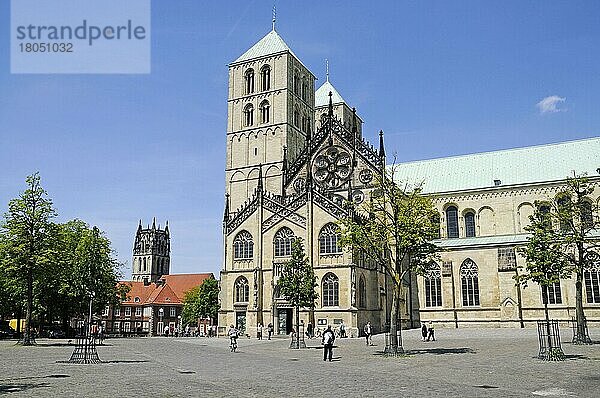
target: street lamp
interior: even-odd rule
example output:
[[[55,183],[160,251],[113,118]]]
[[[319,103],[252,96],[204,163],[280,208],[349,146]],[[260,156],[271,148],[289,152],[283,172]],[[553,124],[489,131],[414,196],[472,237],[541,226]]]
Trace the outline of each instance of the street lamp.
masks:
[[[164,314],[164,310],[162,307],[158,309],[159,319],[160,326],[159,335],[162,335],[164,331],[163,318]]]

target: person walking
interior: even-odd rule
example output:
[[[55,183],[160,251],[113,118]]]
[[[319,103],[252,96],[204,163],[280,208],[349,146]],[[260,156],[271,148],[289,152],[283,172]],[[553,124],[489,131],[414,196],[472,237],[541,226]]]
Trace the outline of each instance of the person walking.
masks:
[[[328,327],[323,334],[322,339],[322,343],[324,347],[324,354],[323,361],[328,361],[326,360],[332,361],[333,347],[333,346],[335,339],[335,335],[333,331],[329,325]]]
[[[430,341],[431,338],[434,342],[435,340],[434,330],[434,326],[431,320],[428,324],[428,332],[427,341]]]
[[[263,327],[261,323],[259,323],[257,327],[257,336],[258,340],[262,340],[262,337]]]
[[[313,332],[313,327],[312,323],[309,322],[307,326],[306,334],[309,339],[312,339],[314,337]]]
[[[239,336],[239,331],[235,328],[233,324],[231,324],[227,334],[230,339],[230,348],[231,352],[235,352],[237,348],[237,340]]]
[[[371,339],[372,333],[372,328],[370,322],[366,322],[368,323],[364,326],[364,330],[366,341],[366,345],[372,345],[372,337]]]
[[[342,321],[339,327],[340,337],[341,338],[345,338],[346,336],[345,325],[343,321]]]
[[[268,333],[268,340],[271,340],[271,337],[273,333],[273,324],[271,323],[269,323],[267,327]]]
[[[428,329],[425,323],[422,323],[421,333],[422,337],[422,338],[423,343],[426,339],[428,334]]]

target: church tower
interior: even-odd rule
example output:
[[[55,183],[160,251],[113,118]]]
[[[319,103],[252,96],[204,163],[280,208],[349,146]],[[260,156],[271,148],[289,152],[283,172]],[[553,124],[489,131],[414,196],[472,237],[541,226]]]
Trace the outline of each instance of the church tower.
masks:
[[[160,279],[163,275],[168,275],[170,266],[170,237],[168,221],[164,230],[161,230],[160,225],[157,228],[154,218],[152,225],[144,229],[140,220],[136,234],[133,252],[133,260],[132,281],[144,281],[155,282]]]
[[[259,174],[263,175],[263,186],[266,191],[282,193],[282,175],[286,164],[294,160],[303,148],[307,136],[311,134],[314,127],[315,77],[303,64],[275,30],[274,20],[272,30],[254,45],[229,65],[228,116],[227,127],[226,192],[229,196],[228,208],[235,212],[247,199],[252,197],[255,189],[258,185]]]

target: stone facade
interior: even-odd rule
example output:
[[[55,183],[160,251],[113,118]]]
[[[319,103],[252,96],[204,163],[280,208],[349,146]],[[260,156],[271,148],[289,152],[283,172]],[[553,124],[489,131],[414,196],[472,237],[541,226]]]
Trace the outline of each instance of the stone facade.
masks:
[[[311,323],[320,329],[345,323],[350,335],[356,336],[369,320],[377,333],[388,328],[392,288],[381,266],[364,260],[359,254],[339,249],[335,222],[348,214],[343,202],[351,197],[356,204],[369,199],[375,174],[383,173],[386,162],[382,132],[378,150],[362,139],[362,120],[327,80],[318,90],[314,90],[314,76],[273,30],[229,66],[225,213],[223,220],[224,261],[221,273],[219,325],[224,328],[231,323],[255,336],[257,324],[274,324],[275,333],[286,334],[292,330],[293,309],[278,293],[276,286],[281,267],[290,257],[292,239],[302,238],[317,279],[319,299],[314,310],[302,309],[300,317],[304,325]],[[409,276],[410,283],[401,301],[401,319],[406,326],[417,326],[420,321],[432,320],[448,326],[520,326],[542,318],[540,287],[517,288],[512,278],[523,259],[515,249],[526,242],[525,228],[535,200],[552,198],[574,169],[595,176],[597,164],[591,167],[600,140],[596,139],[593,145],[568,143],[553,149],[561,158],[560,163],[543,158],[544,150],[526,148],[517,152],[521,157],[511,165],[511,153],[476,154],[462,162],[470,166],[458,171],[452,165],[461,160],[442,159],[438,168],[407,163],[397,165],[398,181],[441,180],[424,191],[433,197],[440,216],[440,238],[437,242],[443,249],[439,266],[426,277]],[[562,280],[551,308],[552,316],[565,321],[574,315],[574,282]],[[586,303],[586,313],[591,321],[600,319],[600,296],[598,292],[598,301]],[[554,173],[540,173],[547,162]],[[600,192],[597,188],[592,199],[596,205]],[[460,184],[453,186],[443,184],[454,179]],[[474,181],[474,176],[483,176],[486,182]],[[506,180],[493,180],[496,173]]]

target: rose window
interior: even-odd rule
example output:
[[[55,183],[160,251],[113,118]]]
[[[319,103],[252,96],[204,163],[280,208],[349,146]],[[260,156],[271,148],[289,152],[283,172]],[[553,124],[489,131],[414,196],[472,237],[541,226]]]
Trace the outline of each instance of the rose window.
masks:
[[[347,181],[350,175],[351,157],[349,153],[336,146],[332,146],[323,151],[315,159],[313,166],[313,175],[316,182],[328,188],[337,188]]]

